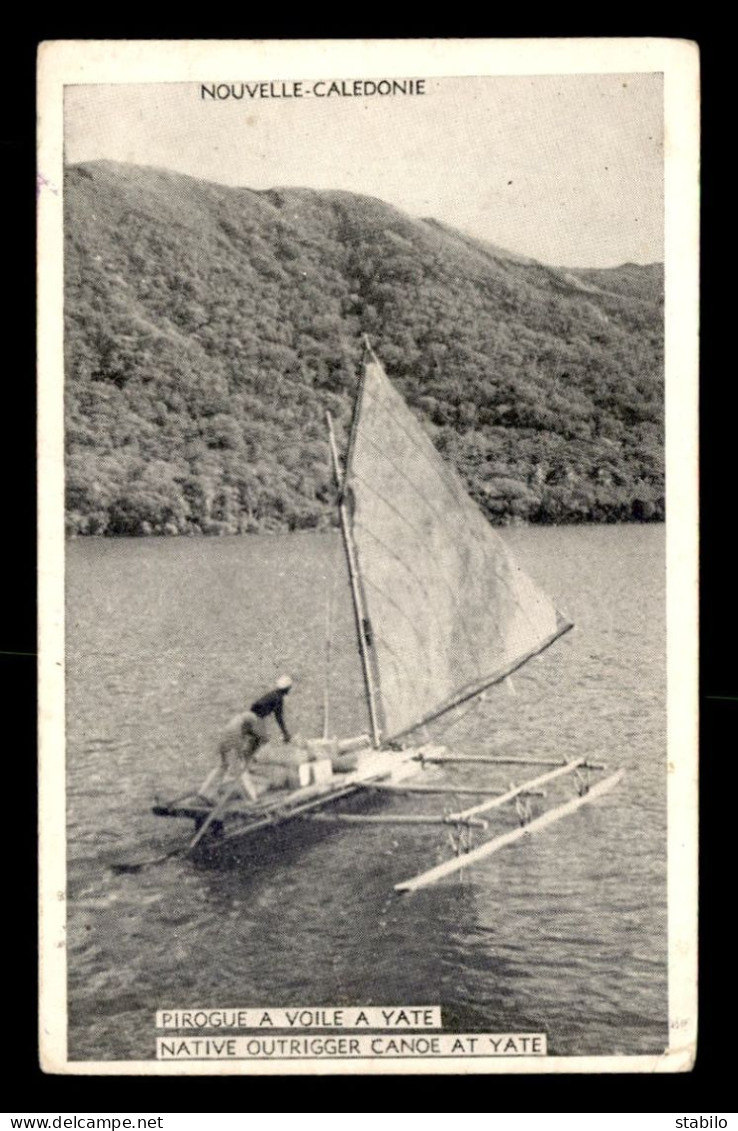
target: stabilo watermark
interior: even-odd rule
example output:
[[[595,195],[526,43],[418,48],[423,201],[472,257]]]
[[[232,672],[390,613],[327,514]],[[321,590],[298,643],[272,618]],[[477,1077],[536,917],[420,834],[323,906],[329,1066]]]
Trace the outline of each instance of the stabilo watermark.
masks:
[[[688,1115],[684,1114],[674,1120],[676,1128],[685,1129],[702,1129],[702,1131],[715,1131],[715,1129],[724,1129],[728,1127],[728,1121],[726,1117],[715,1115]]]

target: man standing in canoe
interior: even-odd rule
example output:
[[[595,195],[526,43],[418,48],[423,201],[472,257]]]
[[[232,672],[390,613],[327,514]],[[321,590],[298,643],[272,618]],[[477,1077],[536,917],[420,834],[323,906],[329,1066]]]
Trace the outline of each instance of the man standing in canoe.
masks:
[[[220,767],[206,781],[200,791],[205,795],[219,771],[221,780],[226,778],[233,764],[240,770],[239,777],[246,793],[253,801],[258,796],[247,768],[258,750],[268,739],[266,720],[272,714],[281,730],[285,744],[292,741],[284,720],[284,699],[291,689],[292,679],[286,675],[279,678],[274,689],[263,695],[251,704],[250,709],[233,717],[224,729],[219,744]]]

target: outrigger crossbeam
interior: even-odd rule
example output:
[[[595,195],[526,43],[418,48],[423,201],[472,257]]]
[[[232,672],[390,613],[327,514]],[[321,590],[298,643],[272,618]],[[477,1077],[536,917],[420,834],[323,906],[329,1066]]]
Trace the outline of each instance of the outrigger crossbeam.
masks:
[[[458,796],[500,796],[507,791],[497,789],[489,789],[482,787],[459,786],[439,784],[435,785],[396,784],[383,782],[373,782],[363,784],[362,789],[372,791],[402,794],[450,794]],[[545,797],[545,791],[535,791],[527,790],[526,792],[533,796]]]
[[[489,823],[478,818],[447,815],[392,814],[372,815],[332,813],[315,813],[306,818],[314,821],[331,823],[376,824],[435,825],[442,824],[486,829]]]
[[[588,764],[586,758],[578,758],[562,765],[558,764],[557,768],[519,786],[514,787],[490,800],[481,803],[455,815],[458,819],[475,815],[503,805],[521,795],[529,792],[533,789],[563,775],[570,773]]]
[[[426,765],[435,764],[441,765],[466,764],[495,765],[499,766],[508,765],[529,765],[559,767],[571,765],[567,761],[524,757],[486,756],[474,755],[467,756],[461,755],[427,755],[420,753],[416,759]],[[589,768],[595,770],[602,770],[607,768],[605,764],[592,762],[587,759],[581,759],[581,763],[585,761]]]
[[[471,864],[488,857],[502,848],[555,822],[612,789],[622,780],[625,771],[621,769],[614,774],[592,786],[588,791],[555,808],[550,810],[527,823],[427,871],[394,886],[394,890],[402,893],[411,892],[434,883],[442,878]],[[575,765],[570,764],[568,768],[573,770]],[[576,764],[581,764],[584,760],[579,759]]]

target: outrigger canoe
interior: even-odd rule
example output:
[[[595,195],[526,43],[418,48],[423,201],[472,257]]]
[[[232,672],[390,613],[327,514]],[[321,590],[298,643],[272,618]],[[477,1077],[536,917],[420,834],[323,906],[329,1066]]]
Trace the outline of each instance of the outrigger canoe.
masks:
[[[604,763],[581,756],[565,759],[460,755],[425,740],[430,725],[477,700],[555,642],[574,626],[515,562],[502,539],[470,497],[459,475],[444,461],[366,343],[343,473],[330,414],[327,421],[337,501],[363,675],[368,735],[363,743],[313,740],[282,777],[265,762],[266,784],[255,802],[247,799],[236,778],[214,799],[202,788],[171,802],[156,802],[156,816],[193,819],[196,831],[186,850],[258,836],[268,830],[299,821],[341,824],[450,825],[450,858],[414,877],[394,883],[395,891],[409,892],[468,867],[603,796],[623,779],[623,769],[602,777]],[[393,804],[378,813],[346,812],[341,803],[361,795],[387,796],[435,794],[455,798],[449,811],[400,813]],[[488,771],[512,766],[538,767],[542,771],[519,784],[492,784]],[[538,799],[557,778],[575,782],[574,795],[540,812]],[[460,766],[480,770],[479,781],[453,780]],[[443,779],[428,782],[427,767],[442,767]],[[504,825],[489,832],[490,819],[496,814]],[[475,803],[464,807],[457,799],[473,795]],[[486,838],[473,845],[479,832]]]

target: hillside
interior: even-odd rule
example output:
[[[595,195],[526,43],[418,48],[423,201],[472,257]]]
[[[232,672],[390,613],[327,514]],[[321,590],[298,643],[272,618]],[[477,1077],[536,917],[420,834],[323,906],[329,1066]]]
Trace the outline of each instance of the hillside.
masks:
[[[373,198],[295,188],[260,192],[216,185],[160,170],[102,162],[69,168],[65,183],[65,303],[68,529],[72,534],[213,533],[320,527],[334,521],[324,414],[329,407],[345,442],[361,351],[360,334],[366,332],[394,382],[425,423],[440,451],[455,463],[493,522],[617,521],[663,518],[663,279],[660,266],[578,271],[546,267],[428,220],[415,220]]]

